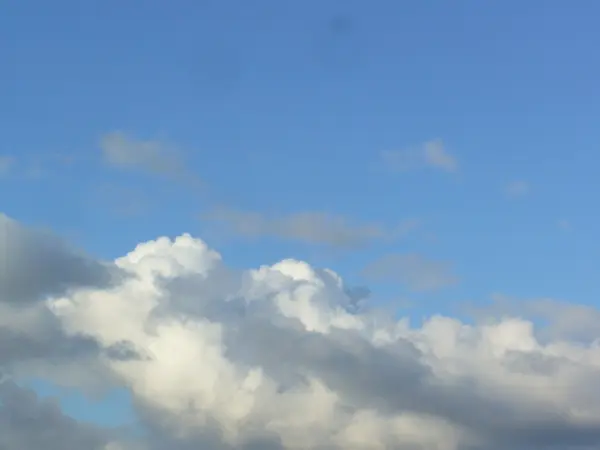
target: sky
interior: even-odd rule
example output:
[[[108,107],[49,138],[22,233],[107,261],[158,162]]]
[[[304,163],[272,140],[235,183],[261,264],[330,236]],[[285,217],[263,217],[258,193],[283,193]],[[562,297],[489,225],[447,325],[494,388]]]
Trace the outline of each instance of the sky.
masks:
[[[39,446],[35,432],[23,432],[23,414],[39,409],[37,431],[53,428],[56,448],[120,450],[295,448],[486,450],[600,445],[600,409],[591,402],[598,396],[600,293],[597,182],[600,105],[599,4],[590,0],[576,2],[380,1],[145,1],[5,0],[0,9],[0,374],[0,449],[22,450]]]

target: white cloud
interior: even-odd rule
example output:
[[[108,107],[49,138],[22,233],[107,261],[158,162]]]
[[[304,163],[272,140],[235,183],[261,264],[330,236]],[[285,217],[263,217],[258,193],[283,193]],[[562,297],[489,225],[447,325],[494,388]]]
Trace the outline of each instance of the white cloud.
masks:
[[[497,316],[517,315],[526,316],[539,322],[538,335],[543,338],[555,340],[571,340],[579,342],[588,342],[596,340],[600,337],[600,310],[590,305],[575,304],[550,298],[524,299],[516,298],[497,293],[492,296],[493,303],[483,308],[475,308],[476,312],[489,316],[491,312]]]
[[[356,224],[342,216],[328,213],[311,211],[295,213],[283,216],[270,216],[258,212],[221,208],[201,216],[204,220],[214,222],[222,226],[225,230],[244,237],[255,238],[268,236],[314,244],[322,244],[343,247],[359,246],[375,240],[396,239],[405,235],[417,227],[420,223],[415,219],[406,219],[395,227],[387,228],[377,223]]]
[[[387,170],[396,171],[405,171],[417,169],[427,166],[450,173],[457,172],[459,168],[459,163],[455,156],[451,155],[446,148],[442,140],[436,139],[425,142],[421,146],[400,150],[387,150],[380,153],[381,162]]]
[[[421,255],[415,254],[391,254],[383,257],[369,264],[363,271],[364,275],[371,279],[396,281],[405,285],[410,289],[414,291],[434,291],[457,283],[458,279],[453,273],[451,265],[447,262],[430,260]]]
[[[119,283],[123,274],[114,265],[92,259],[75,250],[51,233],[24,227],[0,213],[0,378],[3,373],[52,378],[59,378],[63,383],[80,385],[82,380],[86,380],[86,386],[92,389],[105,386],[108,381],[99,364],[100,358],[123,357],[121,350],[128,343],[121,343],[108,350],[102,349],[93,338],[82,336],[67,336],[56,316],[47,309],[45,301],[53,296],[64,295],[73,290],[90,287],[104,289]]]
[[[412,327],[407,319],[385,321],[366,313],[353,313],[342,279],[331,270],[315,268],[301,261],[285,260],[274,265],[239,271],[228,268],[219,254],[199,240],[185,234],[174,240],[163,238],[142,244],[114,263],[114,268],[128,274],[112,284],[87,284],[56,292],[42,304],[54,317],[66,337],[92,339],[105,351],[96,355],[96,363],[117,382],[132,391],[139,417],[148,433],[139,450],[242,449],[369,449],[416,448],[426,450],[568,449],[579,445],[594,449],[600,442],[600,332],[590,330],[587,341],[570,342],[567,338],[539,340],[533,321],[507,315],[493,321],[469,324],[450,317],[432,316],[419,327]],[[140,355],[134,358],[106,358],[107,351],[127,341]],[[5,446],[9,450],[31,448],[29,442],[18,447]],[[94,448],[92,444],[82,444],[79,448]],[[18,325],[27,330],[27,320]],[[122,447],[112,443],[110,450]]]
[[[63,414],[55,400],[39,400],[34,393],[18,386],[12,379],[20,376],[57,378],[65,385],[74,384],[80,387],[83,380],[90,387],[95,381],[105,385],[111,381],[111,372],[104,370],[102,360],[113,358],[122,343],[111,349],[100,346],[92,337],[80,335],[67,335],[59,320],[44,302],[56,295],[65,295],[73,289],[90,288],[106,289],[119,278],[111,266],[94,260],[74,251],[57,237],[46,232],[26,228],[0,213],[0,449],[23,450],[34,448],[53,450],[77,450],[81,449],[104,450],[106,445],[113,441],[113,432],[79,422]]]
[[[199,183],[198,178],[187,170],[179,150],[171,144],[155,140],[139,140],[129,136],[122,132],[112,132],[105,135],[100,142],[100,148],[106,163],[117,168],[142,171],[171,178],[183,182]]]
[[[530,185],[526,181],[520,180],[516,180],[508,183],[505,187],[505,192],[508,196],[513,197],[521,197],[527,195],[531,191]]]
[[[429,165],[448,172],[455,172],[458,168],[458,164],[456,158],[449,154],[441,140],[435,140],[424,143],[423,149],[425,160]]]

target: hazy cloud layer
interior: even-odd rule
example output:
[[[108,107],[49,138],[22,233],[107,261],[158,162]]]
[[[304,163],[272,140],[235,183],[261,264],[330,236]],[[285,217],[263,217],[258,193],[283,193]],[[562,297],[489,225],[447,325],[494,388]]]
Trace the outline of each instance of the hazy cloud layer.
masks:
[[[97,187],[92,197],[97,207],[103,208],[108,212],[120,218],[136,218],[144,215],[152,210],[152,202],[149,195],[142,190],[127,186],[116,184],[110,184],[106,183]]]
[[[510,197],[522,197],[530,193],[531,188],[529,184],[525,181],[521,180],[516,180],[508,183],[505,187],[505,194]]]
[[[437,261],[428,259],[421,255],[415,254],[395,254],[391,255],[387,255],[371,263],[363,270],[363,274],[368,278],[375,280],[382,280],[396,282],[406,285],[410,289],[414,291],[434,291],[458,283],[458,278],[453,272],[451,264],[445,261]]]
[[[559,219],[557,222],[557,227],[564,231],[568,231],[572,229],[572,225],[570,221],[567,219]]]
[[[415,219],[407,219],[394,227],[388,228],[381,224],[375,223],[362,224],[353,222],[342,216],[329,213],[312,211],[295,213],[282,216],[270,216],[258,212],[221,208],[201,216],[203,220],[216,223],[223,227],[225,231],[248,238],[273,237],[313,244],[329,245],[339,247],[351,247],[360,246],[376,240],[388,240],[402,237],[419,226],[419,222]]]
[[[15,161],[13,157],[0,155],[0,178],[9,174],[15,163]]]
[[[442,140],[437,139],[426,142],[419,146],[400,150],[386,150],[381,152],[380,157],[380,161],[383,167],[387,170],[395,172],[401,172],[428,167],[450,173],[457,172],[459,168],[458,160],[446,148]]]
[[[599,332],[590,325],[588,333],[574,342],[564,335],[539,336],[533,322],[504,312],[498,319],[469,324],[450,317],[434,316],[415,328],[405,319],[397,320],[355,310],[355,302],[337,273],[294,260],[242,271],[229,269],[219,254],[198,239],[185,234],[174,240],[163,238],[141,244],[113,264],[127,275],[110,284],[76,284],[70,289],[54,290],[47,300],[36,305],[53,316],[65,339],[91,339],[100,349],[94,361],[110,379],[131,391],[143,433],[138,442],[114,443],[115,434],[78,423],[13,386],[5,387],[0,415],[0,449],[13,450],[41,448],[35,430],[47,436],[43,448],[84,448],[108,450],[277,449],[369,449],[468,450],[596,448],[600,443],[600,361]],[[34,336],[37,321],[21,319],[21,323],[0,323],[2,331],[18,329]],[[2,284],[28,281],[27,276],[13,273],[16,281],[2,279]],[[540,311],[549,311],[557,305],[542,305]],[[30,436],[20,433],[27,423]],[[43,247],[43,242],[34,240],[30,245]],[[571,323],[581,315],[573,313]]]
[[[180,151],[172,144],[156,140],[140,140],[121,132],[112,132],[105,135],[100,142],[100,147],[105,162],[113,167],[128,170],[136,170],[167,177],[183,183],[199,183],[198,178],[187,170]]]

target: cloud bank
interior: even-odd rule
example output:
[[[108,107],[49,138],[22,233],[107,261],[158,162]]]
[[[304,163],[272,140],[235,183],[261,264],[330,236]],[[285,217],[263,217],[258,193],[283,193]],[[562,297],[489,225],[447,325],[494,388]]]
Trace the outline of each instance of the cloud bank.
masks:
[[[342,279],[334,272],[291,259],[242,271],[230,269],[218,253],[201,240],[185,234],[172,240],[164,237],[140,245],[112,263],[84,263],[85,270],[41,274],[31,261],[38,251],[46,267],[64,265],[81,256],[65,247],[47,243],[53,240],[5,219],[4,226],[23,242],[17,246],[0,248],[10,271],[0,281],[2,309],[20,308],[19,322],[0,321],[1,330],[18,330],[22,336],[34,339],[48,322],[65,342],[90,342],[92,349],[61,353],[72,364],[94,364],[99,374],[131,391],[140,423],[136,440],[124,440],[112,431],[90,427],[65,417],[55,406],[46,406],[7,380],[0,384],[0,449],[21,450],[38,447],[33,433],[51,434],[60,448],[86,448],[107,450],[276,449],[370,449],[471,450],[597,448],[600,442],[600,347],[597,333],[575,342],[559,334],[541,340],[532,321],[511,315],[470,325],[452,317],[433,316],[415,328],[405,318],[397,319],[366,311],[357,313]],[[32,355],[20,344],[11,356],[0,363],[6,373],[29,358],[43,359],[49,348]],[[40,410],[35,423],[18,418],[28,416],[28,410]],[[112,274],[107,278],[90,275],[100,268]],[[21,427],[30,427],[32,436],[23,436]]]

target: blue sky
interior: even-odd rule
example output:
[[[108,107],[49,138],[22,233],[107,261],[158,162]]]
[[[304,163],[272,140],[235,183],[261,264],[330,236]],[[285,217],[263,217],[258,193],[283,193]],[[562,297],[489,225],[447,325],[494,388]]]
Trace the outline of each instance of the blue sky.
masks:
[[[550,297],[594,305],[600,297],[598,218],[600,111],[599,3],[591,1],[500,2],[462,1],[256,1],[27,1],[7,0],[0,15],[0,120],[2,124],[0,202],[3,212],[29,225],[48,227],[100,257],[113,258],[131,250],[138,241],[188,232],[208,240],[233,266],[252,267],[291,256],[336,269],[352,284],[371,286],[381,302],[408,297],[416,304],[416,315],[449,310],[464,301],[486,301],[495,291],[520,298]],[[264,224],[302,212],[324,212],[346,218],[350,224],[374,224],[386,230],[414,217],[420,223],[402,239],[376,239],[361,248],[341,249],[285,237],[284,225]],[[366,278],[363,268],[389,254],[417,254],[428,261],[443,261],[459,282],[433,292],[413,292],[404,285]],[[128,164],[103,160],[102,138],[119,131],[130,146],[151,141],[171,159],[183,161],[181,168],[169,175],[145,166],[141,159]],[[222,234],[201,217],[222,209],[265,217],[260,239]],[[424,157],[427,145],[439,145],[455,164],[451,170]],[[416,162],[404,168],[385,162],[386,151],[398,160],[413,154]],[[202,183],[182,182],[184,172]]]

